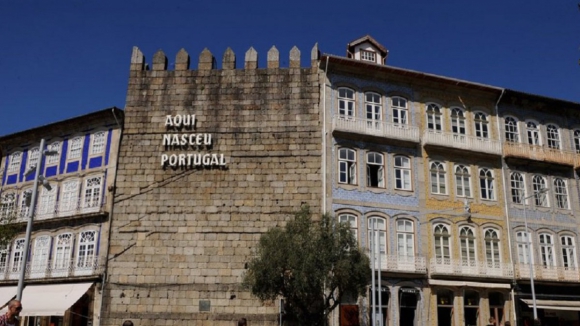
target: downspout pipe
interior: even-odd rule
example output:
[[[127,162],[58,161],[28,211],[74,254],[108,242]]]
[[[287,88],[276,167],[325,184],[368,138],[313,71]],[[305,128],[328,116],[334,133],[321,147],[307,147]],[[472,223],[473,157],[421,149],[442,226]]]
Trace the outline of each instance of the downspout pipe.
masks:
[[[325,65],[324,74],[323,93],[323,97],[322,101],[323,105],[322,111],[323,117],[322,145],[322,212],[325,213],[327,212],[327,200],[326,196],[327,188],[327,177],[326,175],[327,171],[326,167],[327,163],[326,155],[327,157],[326,145],[327,147],[327,138],[326,105],[326,89],[331,86],[327,84],[328,80],[327,73],[329,61],[329,57],[327,55]]]

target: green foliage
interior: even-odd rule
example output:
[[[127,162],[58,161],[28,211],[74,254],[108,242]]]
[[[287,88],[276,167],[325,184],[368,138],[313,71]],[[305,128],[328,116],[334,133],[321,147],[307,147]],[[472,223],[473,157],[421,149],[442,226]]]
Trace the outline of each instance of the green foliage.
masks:
[[[264,301],[284,297],[286,313],[283,319],[302,325],[325,325],[328,315],[340,302],[342,296],[347,294],[355,297],[365,295],[371,276],[370,263],[368,257],[358,248],[357,243],[348,225],[336,223],[334,218],[327,214],[323,215],[320,221],[312,221],[310,209],[306,206],[295,214],[295,219],[287,223],[286,228],[275,228],[262,235],[256,249],[256,255],[249,263],[247,272],[244,277],[244,285],[248,287],[253,295]]]
[[[14,211],[3,214],[0,214],[0,249],[4,248],[10,244],[18,232],[20,232],[21,227],[16,224],[17,217],[17,213]]]

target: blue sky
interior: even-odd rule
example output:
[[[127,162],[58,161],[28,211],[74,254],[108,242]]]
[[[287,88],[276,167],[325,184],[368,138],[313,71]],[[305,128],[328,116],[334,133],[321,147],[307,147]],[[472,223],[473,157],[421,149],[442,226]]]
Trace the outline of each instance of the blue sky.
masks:
[[[206,46],[219,62],[228,46],[237,54],[238,67],[242,64],[244,53],[252,46],[259,52],[259,66],[264,67],[267,50],[274,45],[279,49],[283,67],[287,65],[288,52],[295,45],[301,50],[303,65],[308,65],[311,47],[318,41],[321,52],[344,55],[347,42],[369,34],[390,50],[388,65],[493,85],[580,103],[580,12],[576,1],[562,0],[489,0],[485,1],[443,0],[328,1],[224,0],[203,1],[67,0],[1,0],[0,5],[0,136],[16,132],[113,106],[124,108],[131,51],[133,46],[139,46],[149,63],[157,49],[164,49],[171,65],[179,49],[186,48],[192,59],[192,67],[196,67],[199,54]]]

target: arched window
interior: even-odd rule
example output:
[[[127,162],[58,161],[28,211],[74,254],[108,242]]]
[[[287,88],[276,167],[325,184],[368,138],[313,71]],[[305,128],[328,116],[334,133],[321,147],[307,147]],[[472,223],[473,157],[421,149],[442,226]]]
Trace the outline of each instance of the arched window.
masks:
[[[82,151],[84,138],[85,137],[79,136],[69,140],[69,144],[68,159],[71,160],[75,160],[81,158]]]
[[[575,245],[574,237],[569,235],[565,235],[560,237],[561,241],[562,251],[562,258],[563,266],[567,269],[577,269],[577,265]]]
[[[5,221],[9,221],[16,218],[16,193],[12,192],[6,192],[1,195],[0,200],[0,219]]]
[[[481,168],[479,172],[480,184],[481,198],[489,200],[495,200],[494,180],[493,171],[489,169],[485,168]]]
[[[576,153],[580,153],[580,130],[574,130],[574,142]]]
[[[338,89],[338,104],[339,116],[343,118],[350,118],[354,117],[355,113],[355,100],[354,91],[351,89],[342,87]]]
[[[485,114],[481,112],[477,112],[476,111],[474,120],[475,124],[475,131],[476,137],[485,139],[489,138],[489,132],[488,128],[489,122],[486,114]]]
[[[98,131],[91,135],[91,146],[90,153],[91,155],[103,153],[105,148],[106,142],[106,135],[107,135],[105,131]]]
[[[434,240],[435,256],[438,264],[451,264],[450,257],[451,259],[450,246],[450,235],[449,230],[447,226],[443,224],[437,224],[434,228]]]
[[[540,206],[547,207],[548,205],[548,198],[546,192],[541,192],[542,190],[547,188],[547,184],[545,178],[539,175],[534,175],[532,181],[534,196],[535,204],[536,206]]]
[[[554,192],[555,194],[557,207],[561,209],[569,209],[568,197],[567,190],[566,181],[560,178],[556,178],[555,180],[554,178]]]
[[[475,236],[473,230],[469,227],[462,227],[460,230],[460,244],[461,252],[462,266],[476,266],[476,253]]]
[[[380,128],[382,120],[382,106],[381,95],[371,92],[366,92],[365,95],[365,102],[367,125],[370,128],[376,128],[376,129]]]
[[[515,143],[519,142],[519,135],[518,124],[517,120],[511,117],[506,117],[505,120],[505,135],[506,141]]]
[[[39,147],[35,147],[28,150],[28,161],[26,166],[26,170],[29,170],[35,167],[39,163],[39,159],[40,155]]]
[[[102,201],[103,176],[91,176],[85,179],[83,193],[83,208],[85,211],[99,208]]]
[[[511,190],[512,202],[519,204],[522,204],[525,196],[525,191],[524,180],[521,174],[517,172],[513,172],[510,177],[511,181]]]
[[[20,197],[20,210],[17,215],[17,218],[21,219],[28,218],[29,210],[31,202],[32,194],[32,189],[29,188],[22,191]]]
[[[444,165],[441,162],[435,161],[430,163],[430,169],[431,191],[434,194],[446,194],[446,173]]]
[[[394,97],[391,99],[391,103],[393,112],[393,123],[396,125],[408,125],[408,115],[407,100],[401,97]]]
[[[560,138],[559,131],[558,127],[552,124],[548,124],[546,128],[547,128],[547,137],[548,147],[551,148],[556,149],[560,149]]]
[[[20,239],[16,239],[13,246],[12,255],[12,266],[11,271],[12,273],[16,273],[20,271],[22,267],[23,263],[23,258],[25,241],[24,237]]]
[[[383,188],[385,187],[384,178],[384,164],[383,155],[375,152],[368,152],[367,155],[367,187],[375,187]]]
[[[488,268],[501,268],[500,253],[500,240],[497,231],[493,229],[487,229],[484,233],[485,242],[486,262]]]
[[[30,274],[31,272],[31,277],[44,277],[47,271],[50,249],[51,241],[51,237],[47,235],[37,237],[35,240],[32,255],[32,260]]]
[[[49,151],[57,153],[58,154],[50,155],[46,155],[45,161],[47,166],[58,164],[60,156],[62,143],[59,141],[55,141],[46,146]]]
[[[18,151],[13,153],[9,156],[9,164],[7,169],[7,173],[10,174],[18,172],[21,164],[22,156],[22,152]]]
[[[68,180],[62,183],[59,204],[59,216],[66,216],[70,215],[75,214],[78,206],[79,198],[80,182],[76,179]]]
[[[396,155],[395,158],[395,188],[403,190],[412,190],[411,175],[411,165],[410,160],[407,156]]]
[[[529,246],[531,246],[531,236],[529,232],[523,231],[517,231],[516,234],[516,239],[518,256],[518,260],[520,264],[533,264],[533,256],[530,256],[530,251]]]
[[[66,275],[71,267],[71,257],[73,246],[73,235],[70,233],[62,233],[57,236],[55,240],[55,251],[53,259],[53,277],[56,272],[58,275]]]
[[[465,120],[464,112],[462,109],[458,108],[452,108],[451,111],[451,119],[452,131],[454,135],[466,135]]]
[[[357,222],[357,218],[355,215],[344,213],[346,214],[341,214],[338,216],[339,220],[339,223],[346,223],[350,228],[355,239],[358,241]]]
[[[10,253],[8,244],[7,244],[3,246],[0,246],[0,273],[4,273],[8,270],[10,262],[9,261],[9,255]]]
[[[543,267],[552,267],[556,266],[554,254],[554,247],[553,236],[547,233],[541,233],[539,236],[540,251]]]
[[[55,215],[56,207],[57,187],[53,186],[51,190],[44,188],[40,191],[40,194],[37,213],[39,219],[51,218]]]
[[[436,131],[440,131],[442,130],[442,126],[441,109],[438,105],[434,104],[429,104],[426,111],[427,115],[427,126],[429,130]]]
[[[540,134],[539,128],[537,124],[532,121],[530,121],[526,123],[528,139],[528,144],[533,145],[541,145]]]
[[[457,197],[471,197],[470,182],[470,173],[469,168],[463,165],[456,165],[455,168],[456,193]]]
[[[345,148],[341,148],[339,151],[339,183],[350,184],[356,184],[356,155],[354,150]]]
[[[368,239],[369,243],[369,248],[373,248],[374,253],[375,268],[379,268],[379,254],[380,258],[381,265],[385,265],[387,260],[386,249],[386,223],[384,218],[378,217],[370,217],[368,220],[368,225],[369,235]],[[373,259],[371,256],[371,262]]]
[[[79,236],[78,248],[77,252],[76,269],[91,269],[95,267],[97,235],[97,231],[82,231]]]
[[[414,263],[414,228],[414,224],[411,220],[405,219],[397,219],[397,254],[399,259],[412,258],[406,262]]]

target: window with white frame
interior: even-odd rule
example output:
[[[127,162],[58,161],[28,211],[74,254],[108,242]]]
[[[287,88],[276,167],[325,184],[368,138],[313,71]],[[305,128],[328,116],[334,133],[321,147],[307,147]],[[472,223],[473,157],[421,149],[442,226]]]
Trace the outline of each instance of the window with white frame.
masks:
[[[352,185],[356,184],[356,153],[353,149],[341,148],[339,150],[339,183],[348,184],[352,184]]]
[[[519,138],[518,121],[515,119],[511,117],[506,117],[505,120],[505,135],[506,141],[511,142],[517,143],[519,142]]]
[[[539,236],[540,251],[543,267],[551,267],[556,266],[555,261],[554,252],[554,248],[553,235],[546,233],[540,233]]]
[[[8,244],[4,246],[0,247],[0,273],[4,273],[8,270],[9,264],[9,253],[10,253]]]
[[[569,209],[568,197],[567,190],[566,181],[560,178],[556,178],[555,180],[554,178],[554,190],[556,202],[557,207],[561,209]]]
[[[574,144],[576,153],[580,153],[580,130],[574,130]]]
[[[28,154],[28,160],[26,168],[26,170],[30,170],[32,168],[36,167],[39,162],[40,155],[40,151],[38,147],[33,148],[29,149]]]
[[[447,226],[443,224],[437,224],[434,228],[434,241],[435,257],[438,264],[450,264],[451,262],[450,260],[451,256],[450,249],[450,235],[449,230]]]
[[[493,171],[490,169],[485,168],[481,168],[479,172],[480,184],[481,198],[489,200],[495,200],[494,180]]]
[[[530,256],[530,251],[529,247],[531,244],[531,236],[529,232],[523,231],[517,231],[516,234],[516,239],[518,256],[518,260],[520,264],[533,264],[533,257]]]
[[[67,270],[71,265],[71,257],[73,245],[73,235],[70,233],[62,233],[57,236],[55,240],[55,248],[53,268],[55,270]]]
[[[49,252],[50,254],[51,237],[47,235],[43,235],[45,236],[40,236],[35,239],[32,254],[31,273],[45,273],[48,266]]]
[[[68,180],[62,183],[61,190],[59,208],[59,213],[62,215],[67,215],[74,214],[78,208],[79,196],[79,180],[76,179],[72,180]]]
[[[0,198],[0,219],[9,221],[15,217],[16,211],[16,193],[12,192],[5,192]]]
[[[394,159],[395,163],[394,162],[395,176],[395,189],[404,190],[412,190],[411,175],[411,162],[409,158],[401,155],[397,155]]]
[[[370,152],[366,154],[367,158],[367,187],[373,187],[384,188],[385,184],[384,183],[384,164],[383,155],[375,152]]]
[[[21,192],[20,199],[20,208],[18,216],[20,218],[26,218],[28,217],[32,196],[32,189],[26,189]]]
[[[533,122],[534,121],[530,121],[526,123],[528,139],[528,144],[533,145],[541,145],[540,132],[537,123]]]
[[[474,119],[475,125],[475,131],[476,137],[485,139],[489,138],[489,123],[487,115],[481,112],[476,112],[475,115]]]
[[[433,194],[447,194],[446,187],[446,172],[443,163],[436,161],[430,163],[430,170],[431,192]]]
[[[50,217],[54,214],[56,209],[57,187],[53,186],[51,190],[47,190],[46,188],[42,188],[40,194],[38,211],[38,218],[46,218]]]
[[[536,206],[548,207],[549,205],[548,201],[548,197],[545,191],[541,191],[547,188],[547,183],[545,178],[539,175],[534,175],[532,179],[532,183],[534,195],[534,201]]]
[[[103,176],[93,176],[87,178],[84,183],[84,189],[83,208],[92,208],[99,207],[101,203],[102,198],[102,190]]]
[[[441,108],[436,104],[429,104],[426,111],[427,115],[427,126],[429,130],[438,131],[442,131],[442,115]]]
[[[471,197],[470,182],[470,172],[469,168],[460,164],[455,166],[455,170],[456,192],[457,197]]]
[[[374,252],[374,260],[377,267],[380,259],[381,263],[382,264],[386,263],[387,259],[386,252],[386,223],[384,218],[378,217],[370,217],[368,220],[368,234],[369,248],[372,248]],[[371,262],[373,259],[371,256]]]
[[[406,219],[397,219],[397,254],[399,258],[414,258],[414,225],[413,221]]]
[[[465,118],[464,112],[462,109],[458,108],[452,108],[451,111],[451,121],[452,133],[456,136],[461,135],[466,135]]]
[[[513,203],[522,204],[525,197],[525,190],[524,179],[521,174],[517,172],[513,172],[510,177],[511,187],[511,193],[512,201]]]
[[[476,250],[475,245],[476,247],[475,240],[476,240],[474,232],[472,228],[468,227],[461,227],[459,236],[460,240],[461,257],[462,261],[462,266],[476,266]]]
[[[25,242],[24,238],[20,239],[16,239],[13,246],[12,255],[12,261],[11,272],[15,273],[20,271],[22,267]]]
[[[339,215],[339,223],[346,223],[350,228],[355,240],[358,240],[357,223],[357,218],[356,216],[352,214],[345,213]]]
[[[400,97],[391,97],[391,104],[393,112],[393,123],[396,125],[408,125],[408,116],[407,99]]]
[[[360,56],[361,60],[365,61],[376,62],[376,53],[373,51],[364,50],[360,50]]]
[[[382,106],[381,95],[371,92],[367,92],[365,95],[365,105],[366,111],[367,127],[377,129],[381,128],[382,116]]]
[[[548,147],[554,149],[559,149],[561,148],[559,131],[558,127],[552,124],[550,124],[546,126],[547,132],[547,139]]]
[[[488,268],[500,268],[501,261],[500,258],[500,241],[497,230],[492,229],[488,229],[484,231],[484,235],[486,258],[486,263]]]
[[[563,267],[568,270],[571,269],[575,270],[578,268],[577,263],[575,245],[574,237],[569,235],[565,235],[560,237],[561,241],[562,255],[562,259]]]
[[[60,158],[61,146],[62,145],[60,141],[55,141],[50,144],[49,144],[47,148],[49,152],[50,151],[58,154],[50,155],[46,155],[45,160],[47,166],[58,164]]]
[[[355,115],[355,92],[351,89],[342,87],[338,89],[338,98],[339,116],[343,118],[353,118]]]
[[[16,173],[18,172],[21,164],[22,156],[22,152],[18,151],[13,153],[9,156],[9,164],[7,169],[7,173],[9,174]]]
[[[69,144],[68,159],[71,160],[79,159],[81,157],[83,145],[84,137],[80,136],[74,138],[69,140]]]
[[[95,266],[96,251],[97,235],[97,231],[84,231],[80,233],[78,247],[78,251],[77,262],[76,267],[83,268],[91,268]]]
[[[106,135],[107,135],[105,131],[98,131],[94,133],[93,133],[91,137],[92,139],[90,154],[100,154],[104,152],[106,143]]]

